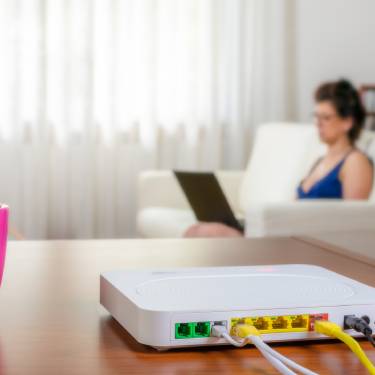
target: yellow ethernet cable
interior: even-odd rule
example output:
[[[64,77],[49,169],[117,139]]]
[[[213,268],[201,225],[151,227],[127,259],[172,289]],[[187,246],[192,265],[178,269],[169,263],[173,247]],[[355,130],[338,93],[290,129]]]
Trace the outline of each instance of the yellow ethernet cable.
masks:
[[[371,375],[375,375],[375,367],[366,355],[356,340],[342,330],[340,326],[332,322],[323,320],[316,320],[314,326],[315,332],[331,337],[336,338],[340,340],[346,344],[354,353],[369,372]]]
[[[235,336],[242,338],[245,338],[251,335],[258,336],[260,336],[260,334],[257,328],[251,325],[245,324],[237,324],[232,328],[231,333]]]

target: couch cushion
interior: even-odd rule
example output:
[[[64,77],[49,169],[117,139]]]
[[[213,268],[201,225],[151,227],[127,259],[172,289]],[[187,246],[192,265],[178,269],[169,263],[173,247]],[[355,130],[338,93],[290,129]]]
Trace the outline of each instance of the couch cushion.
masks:
[[[245,212],[252,204],[266,202],[280,202],[294,200],[296,195],[296,188],[300,181],[308,172],[315,160],[325,152],[325,146],[320,143],[315,126],[300,124],[283,124],[277,123],[262,125],[257,132],[254,148],[247,167],[240,193],[240,207]]]
[[[138,234],[145,238],[175,238],[182,237],[185,231],[192,225],[197,222],[193,213],[191,210],[177,209],[161,207],[151,207],[140,210],[137,216],[137,228]]]

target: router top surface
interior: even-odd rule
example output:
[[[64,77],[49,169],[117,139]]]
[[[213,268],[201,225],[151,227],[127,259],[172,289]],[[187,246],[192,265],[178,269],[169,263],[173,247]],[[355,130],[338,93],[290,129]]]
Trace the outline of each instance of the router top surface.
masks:
[[[141,309],[156,311],[194,311],[234,309],[238,310],[247,309],[252,306],[258,309],[296,307],[306,307],[363,304],[375,303],[375,289],[363,284],[320,267],[308,265],[279,265],[271,266],[227,267],[203,268],[181,268],[162,270],[123,270],[107,272],[101,276]]]

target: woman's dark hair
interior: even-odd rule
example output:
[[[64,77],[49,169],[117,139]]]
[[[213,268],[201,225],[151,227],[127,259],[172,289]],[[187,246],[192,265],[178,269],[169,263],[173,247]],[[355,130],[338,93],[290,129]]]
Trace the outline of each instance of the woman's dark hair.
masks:
[[[342,118],[352,118],[353,122],[353,126],[348,133],[349,140],[353,143],[357,140],[364,125],[365,111],[360,98],[358,92],[352,84],[347,80],[342,79],[332,82],[327,82],[320,85],[315,92],[315,98],[316,102],[329,101],[334,107],[338,115]]]

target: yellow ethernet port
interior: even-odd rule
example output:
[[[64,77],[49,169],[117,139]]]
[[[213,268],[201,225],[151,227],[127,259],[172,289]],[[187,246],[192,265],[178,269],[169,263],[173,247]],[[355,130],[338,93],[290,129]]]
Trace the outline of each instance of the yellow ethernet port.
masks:
[[[308,328],[308,317],[304,317],[303,315],[299,315],[297,316],[292,316],[291,319],[291,327],[294,328]]]
[[[271,317],[272,327],[273,330],[278,330],[282,329],[283,330],[287,328],[288,328],[288,317],[284,317],[280,316],[278,317]]]
[[[260,317],[258,318],[253,320],[253,324],[258,330],[263,331],[268,329],[269,328],[269,324],[267,319],[262,317]]]
[[[304,332],[309,331],[309,314],[303,314],[301,315],[271,316],[265,316],[247,317],[235,318],[231,319],[231,328],[239,324],[248,324],[253,326],[257,328],[261,334],[283,333],[290,332]]]
[[[238,324],[246,324],[251,325],[255,327],[260,331],[263,332],[268,330],[270,326],[269,320],[268,317],[246,317],[244,318],[232,318],[231,321],[231,327],[233,327]]]

